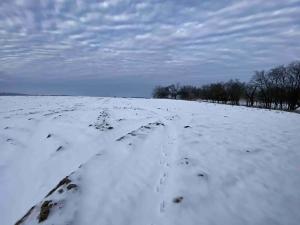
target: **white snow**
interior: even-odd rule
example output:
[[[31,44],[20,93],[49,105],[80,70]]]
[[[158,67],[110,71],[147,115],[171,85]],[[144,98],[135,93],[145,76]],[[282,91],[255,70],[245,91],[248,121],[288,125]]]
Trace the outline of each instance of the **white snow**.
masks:
[[[13,224],[24,216],[31,207],[36,206],[20,224],[59,224],[86,225],[92,224],[121,225],[182,225],[219,224],[226,225],[267,224],[298,225],[300,220],[300,114],[215,104],[172,100],[103,98],[85,97],[0,97],[0,223],[5,225]],[[47,200],[51,201],[50,213],[45,220],[39,223],[38,219],[42,204]],[[68,184],[64,184],[45,197],[66,175],[76,187],[68,190]]]

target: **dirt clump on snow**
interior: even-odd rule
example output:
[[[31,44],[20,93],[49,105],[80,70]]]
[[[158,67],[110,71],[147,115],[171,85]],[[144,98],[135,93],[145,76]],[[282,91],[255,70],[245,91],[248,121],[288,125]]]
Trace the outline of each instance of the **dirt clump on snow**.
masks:
[[[39,223],[43,222],[44,221],[48,218],[50,211],[51,208],[57,204],[58,203],[52,203],[52,200],[46,200],[46,202],[45,200],[41,206],[40,211],[38,218]]]
[[[57,185],[57,186],[50,191],[46,196],[47,197],[51,195],[53,193],[60,187],[66,184],[72,183],[71,182],[71,181],[68,177],[67,175],[66,177],[61,180]]]
[[[179,203],[182,202],[183,198],[184,197],[180,196],[173,199],[174,204],[175,203]]]

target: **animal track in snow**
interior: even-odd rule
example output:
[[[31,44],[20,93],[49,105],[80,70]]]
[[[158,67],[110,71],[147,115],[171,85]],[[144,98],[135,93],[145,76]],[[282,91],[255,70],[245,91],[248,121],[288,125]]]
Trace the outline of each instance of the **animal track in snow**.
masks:
[[[165,210],[165,201],[162,201],[160,204],[160,213],[163,213]]]

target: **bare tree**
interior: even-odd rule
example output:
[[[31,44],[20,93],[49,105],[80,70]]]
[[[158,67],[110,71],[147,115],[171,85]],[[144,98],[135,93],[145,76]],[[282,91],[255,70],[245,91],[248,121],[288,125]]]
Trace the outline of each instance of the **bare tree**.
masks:
[[[244,92],[244,84],[242,83],[238,80],[229,80],[225,85],[226,90],[228,98],[228,99],[232,105],[239,105],[240,100]]]
[[[287,75],[286,68],[283,66],[279,66],[270,70],[268,74],[271,85],[271,87],[269,87],[271,92],[274,104],[274,108],[280,107],[278,108],[283,109],[283,105],[285,101],[286,95],[286,87],[285,89],[286,81],[286,77],[287,79],[286,73]]]
[[[191,100],[195,99],[200,98],[200,91],[197,87],[191,86],[183,86],[179,88],[178,95],[179,95],[181,99],[190,100]]]
[[[164,87],[159,86],[154,89],[153,97],[160,98],[171,98],[175,99],[179,97],[182,99],[190,100],[199,98],[212,101],[214,102],[229,103],[238,105],[243,95],[246,99],[247,106],[253,107],[254,105],[270,109],[293,110],[300,106],[300,61],[291,63],[287,66],[282,65],[273,68],[268,71],[263,70],[259,71],[255,71],[255,73],[249,82],[245,84],[237,80],[230,80],[225,83],[220,82],[202,86],[203,87],[186,86],[180,87],[177,83],[176,87],[174,84]]]
[[[168,98],[169,96],[169,91],[167,87],[157,86],[156,86],[153,91],[153,97],[156,98]]]
[[[245,89],[246,105],[252,107],[254,106],[255,96],[257,88],[257,84],[256,86],[255,82],[251,81],[245,85]]]
[[[290,64],[289,64],[287,68],[288,73],[287,78],[288,76],[288,83],[287,88],[288,96],[287,101],[288,99],[288,109],[290,110],[294,110],[298,107],[300,106],[300,62],[294,62]]]

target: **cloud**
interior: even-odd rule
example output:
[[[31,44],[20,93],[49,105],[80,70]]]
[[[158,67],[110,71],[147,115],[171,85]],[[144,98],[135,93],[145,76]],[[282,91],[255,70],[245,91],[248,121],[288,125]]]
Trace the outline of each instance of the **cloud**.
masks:
[[[175,2],[171,0],[162,1],[158,0],[151,0],[144,2],[137,0],[111,0],[107,1],[89,0],[77,0],[73,2],[65,0],[46,0],[39,2],[32,0],[3,0],[0,4],[0,69],[14,79],[24,78],[29,79],[97,79],[137,76],[168,80],[171,76],[179,81],[191,78],[200,82],[204,80],[226,79],[234,74],[242,79],[251,75],[251,71],[258,69],[299,59],[300,48],[298,41],[300,37],[300,0],[272,1],[257,0],[249,1],[239,1],[227,0],[217,1],[179,0]]]

